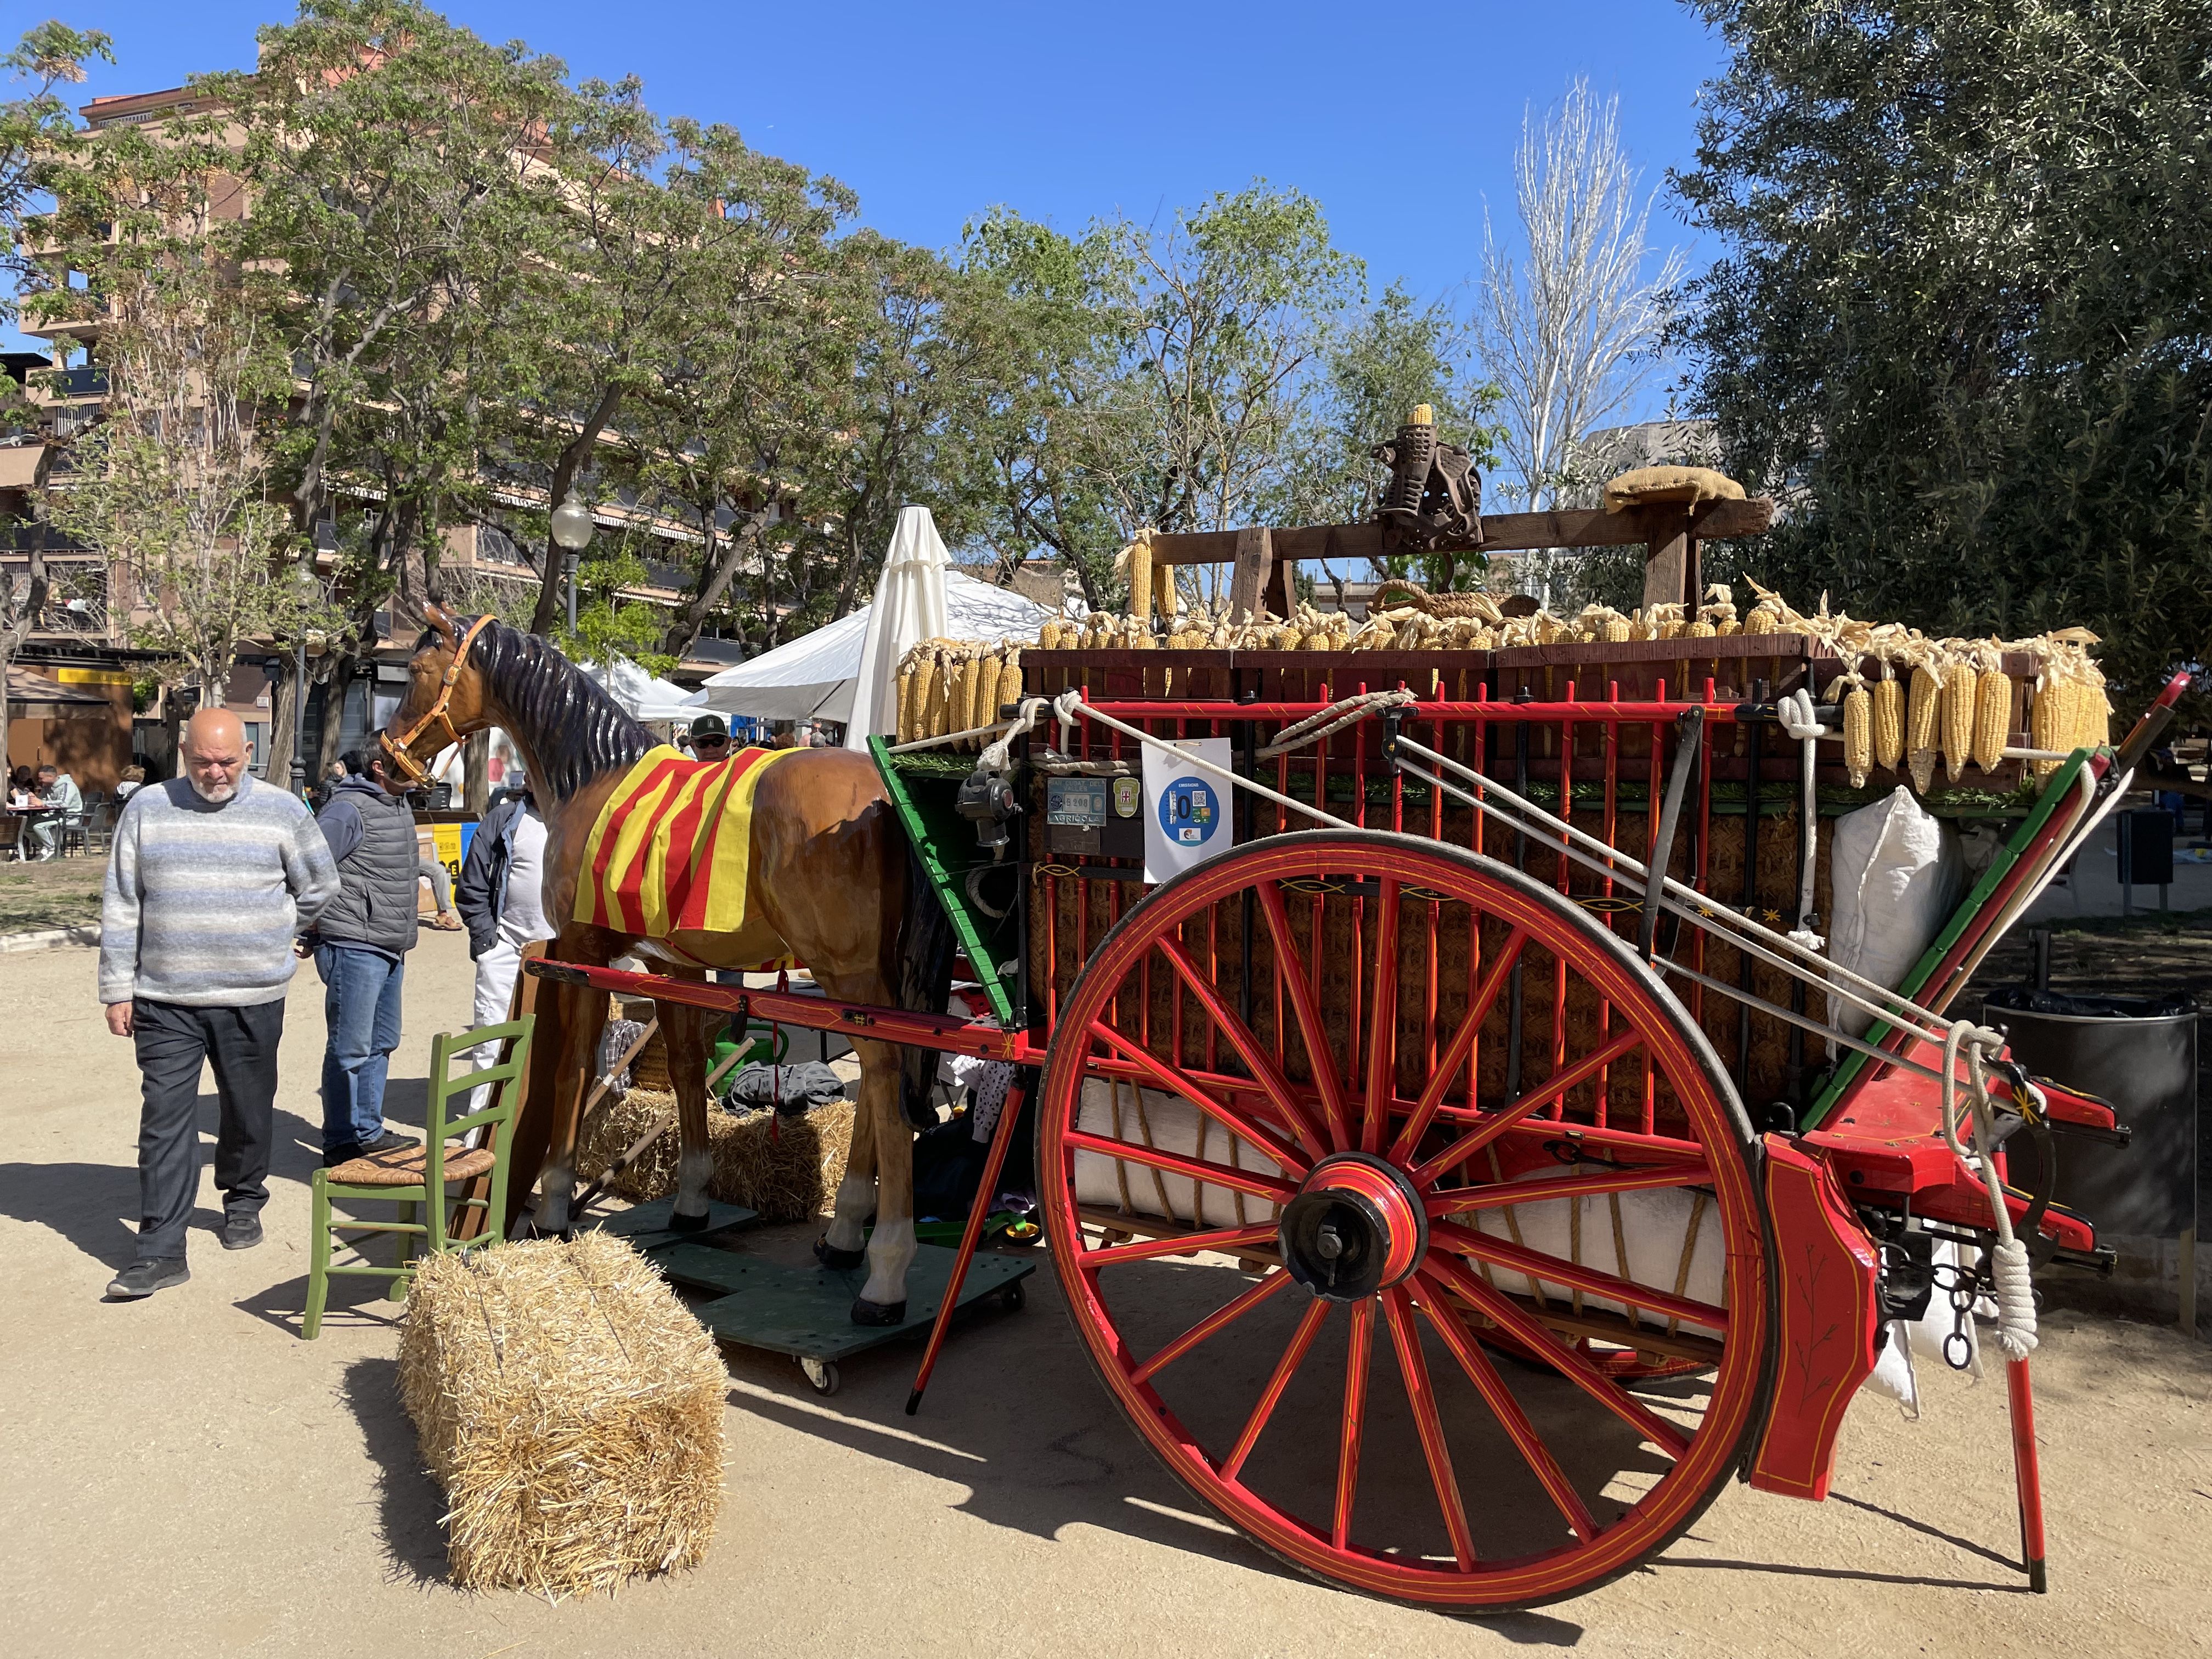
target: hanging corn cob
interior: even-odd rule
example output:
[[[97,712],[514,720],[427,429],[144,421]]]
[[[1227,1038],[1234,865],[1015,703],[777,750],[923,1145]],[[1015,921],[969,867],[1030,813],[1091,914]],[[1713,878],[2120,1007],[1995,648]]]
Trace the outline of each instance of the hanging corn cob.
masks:
[[[1915,659],[1910,684],[1905,734],[1905,754],[1917,792],[1925,794],[1931,785],[1942,735],[1940,720],[1942,679],[1941,671],[1928,659],[1929,654],[1923,648]]]
[[[1902,762],[1905,752],[1905,684],[1896,678],[1892,663],[1885,658],[1881,665],[1881,677],[1874,687],[1871,700],[1875,764],[1884,770],[1895,770]]]
[[[1963,653],[1954,656],[1947,666],[1942,693],[1941,742],[1948,781],[1956,784],[1961,778],[1972,752],[1977,714],[1976,694],[1979,674],[1972,659]]]

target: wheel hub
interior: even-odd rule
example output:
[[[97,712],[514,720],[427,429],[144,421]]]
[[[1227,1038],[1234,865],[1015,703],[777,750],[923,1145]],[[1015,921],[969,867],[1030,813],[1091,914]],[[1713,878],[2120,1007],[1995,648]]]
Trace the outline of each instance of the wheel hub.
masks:
[[[1429,1241],[1425,1206],[1406,1174],[1381,1158],[1361,1152],[1346,1152],[1316,1164],[1280,1217],[1278,1237],[1285,1262],[1293,1278],[1318,1297],[1340,1302],[1358,1302],[1405,1279],[1420,1262]]]

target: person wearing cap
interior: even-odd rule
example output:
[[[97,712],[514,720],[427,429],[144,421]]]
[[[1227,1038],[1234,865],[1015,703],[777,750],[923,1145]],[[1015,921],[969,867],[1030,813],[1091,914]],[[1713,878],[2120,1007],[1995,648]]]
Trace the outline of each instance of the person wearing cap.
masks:
[[[456,906],[469,935],[470,953],[475,963],[474,1025],[483,1027],[507,1020],[524,947],[533,941],[552,939],[556,930],[549,921],[543,895],[546,828],[526,777],[510,771],[507,794],[484,817],[473,837],[457,889]],[[479,1070],[497,1063],[496,1044],[485,1044],[471,1054],[472,1064]]]
[[[695,719],[690,729],[690,741],[696,757],[702,761],[716,762],[725,759],[730,752],[730,740],[726,722],[720,714],[708,714]]]

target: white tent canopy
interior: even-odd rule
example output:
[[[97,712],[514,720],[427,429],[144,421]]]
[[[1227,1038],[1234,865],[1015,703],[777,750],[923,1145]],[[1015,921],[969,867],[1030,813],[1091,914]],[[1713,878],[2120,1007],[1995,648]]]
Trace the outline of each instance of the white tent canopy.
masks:
[[[854,685],[845,742],[848,748],[865,749],[868,735],[896,732],[898,665],[910,648],[924,639],[945,636],[950,625],[945,597],[946,552],[928,510],[910,505],[901,509],[869,611],[869,623]]]
[[[692,707],[779,721],[817,718],[844,723],[853,719],[854,693],[871,623],[872,605],[706,680]],[[976,641],[1032,640],[1052,613],[1018,594],[949,570],[945,575],[945,637]]]
[[[623,658],[617,658],[609,665],[586,665],[585,672],[608,690],[617,702],[635,719],[647,721],[680,720],[688,722],[701,711],[690,702],[690,694],[668,680],[648,675],[638,664]]]

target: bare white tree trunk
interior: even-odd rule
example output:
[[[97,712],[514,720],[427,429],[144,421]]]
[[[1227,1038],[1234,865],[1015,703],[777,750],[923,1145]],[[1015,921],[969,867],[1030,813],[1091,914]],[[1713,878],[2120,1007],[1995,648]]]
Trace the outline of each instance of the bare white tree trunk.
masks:
[[[1486,372],[1502,390],[1505,458],[1518,483],[1505,487],[1532,511],[1552,508],[1572,482],[1577,445],[1625,410],[1656,368],[1671,294],[1686,269],[1680,250],[1666,252],[1652,275],[1649,220],[1655,195],[1639,195],[1640,171],[1632,162],[1620,137],[1618,97],[1600,100],[1579,77],[1540,122],[1526,112],[1515,167],[1516,206],[1527,246],[1524,258],[1499,244],[1486,212],[1483,262],[1471,324]]]

